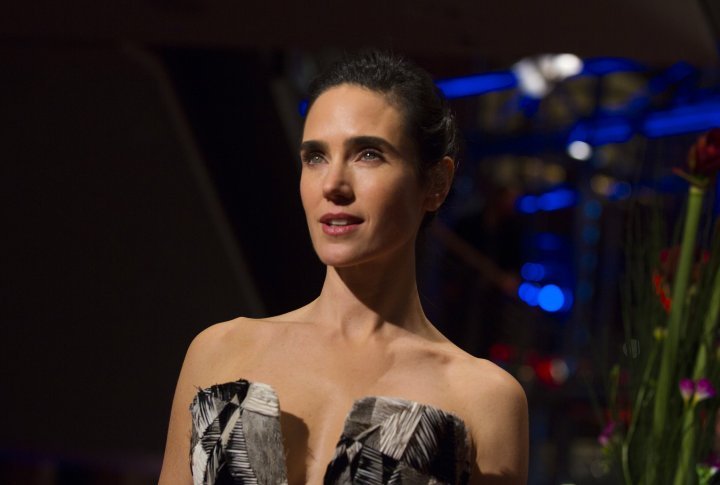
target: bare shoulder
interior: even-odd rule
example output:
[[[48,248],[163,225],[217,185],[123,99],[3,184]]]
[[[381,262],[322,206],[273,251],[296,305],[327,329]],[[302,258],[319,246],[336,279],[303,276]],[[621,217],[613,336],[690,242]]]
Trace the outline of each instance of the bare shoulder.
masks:
[[[468,356],[456,364],[456,374],[462,382],[461,391],[468,398],[482,399],[492,397],[492,401],[498,405],[512,404],[521,401],[525,402],[525,394],[523,388],[513,376],[497,365],[485,359]]]
[[[189,407],[199,388],[204,388],[214,384],[237,379],[239,377],[229,371],[237,360],[247,353],[245,349],[252,349],[264,326],[262,321],[245,318],[238,318],[225,322],[211,325],[197,335],[189,345],[177,383],[172,407],[165,451],[159,485],[174,484],[189,484],[191,480],[188,464],[189,449],[191,430],[191,419]]]
[[[196,348],[213,350],[217,350],[228,344],[244,337],[249,337],[251,332],[257,328],[264,320],[245,317],[238,317],[231,320],[211,325],[203,330],[195,337],[191,343],[190,348]]]
[[[460,360],[455,366],[454,373],[458,378],[456,382],[456,396],[463,402],[460,406],[470,431],[476,453],[477,470],[475,470],[476,478],[481,481],[493,477],[495,483],[521,484],[526,482],[528,461],[528,409],[527,400],[523,388],[513,376],[490,361],[468,356]]]
[[[192,356],[196,353],[200,353],[206,355],[212,355],[217,353],[221,353],[229,347],[232,347],[244,340],[252,340],[252,332],[257,326],[256,324],[257,320],[244,317],[239,317],[232,320],[214,324],[206,328],[196,335],[190,344],[188,350],[188,354]]]
[[[248,377],[245,373],[267,353],[267,349],[276,346],[279,341],[290,338],[295,334],[295,329],[300,321],[294,311],[283,315],[265,318],[257,318],[241,317],[209,326],[197,335],[190,344],[182,369],[188,376],[192,375],[197,387],[206,387],[213,384],[235,380],[241,377]]]
[[[192,381],[199,385],[204,381],[204,376],[216,375],[222,371],[223,364],[233,352],[244,347],[254,339],[252,335],[254,327],[252,319],[240,317],[232,320],[212,325],[208,327],[195,336],[188,348],[183,366],[183,373]]]

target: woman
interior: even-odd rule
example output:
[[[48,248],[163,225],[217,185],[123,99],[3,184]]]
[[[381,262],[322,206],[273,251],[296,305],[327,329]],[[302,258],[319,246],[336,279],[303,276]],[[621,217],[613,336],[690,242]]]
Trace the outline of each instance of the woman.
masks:
[[[210,327],[193,339],[177,383],[160,483],[355,483],[525,483],[527,470],[527,406],[523,390],[513,378],[488,361],[471,357],[447,340],[427,319],[420,304],[415,276],[415,243],[418,232],[440,206],[449,192],[455,167],[456,129],[452,114],[426,72],[395,56],[374,52],[344,58],[313,83],[300,151],[302,165],[300,192],[314,249],[328,271],[319,297],[307,305],[283,315],[262,319],[240,318]]]

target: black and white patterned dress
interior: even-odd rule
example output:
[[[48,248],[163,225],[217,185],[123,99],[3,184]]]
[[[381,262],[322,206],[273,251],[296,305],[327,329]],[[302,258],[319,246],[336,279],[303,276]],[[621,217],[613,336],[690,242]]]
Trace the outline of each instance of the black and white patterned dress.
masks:
[[[408,400],[384,397],[366,397],[356,401],[347,417],[334,456],[325,473],[324,484],[462,484],[468,481],[470,467],[470,445],[468,432],[460,417],[436,408]],[[253,484],[264,485],[287,484],[287,479],[278,397],[269,385],[239,380],[200,390],[190,406],[192,416],[191,469],[195,485]]]

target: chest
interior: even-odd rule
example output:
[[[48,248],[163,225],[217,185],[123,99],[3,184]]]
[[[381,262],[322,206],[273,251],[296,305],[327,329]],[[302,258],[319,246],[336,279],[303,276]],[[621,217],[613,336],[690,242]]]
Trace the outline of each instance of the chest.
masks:
[[[368,395],[389,395],[409,398],[420,401],[435,400],[435,405],[449,405],[451,400],[452,372],[446,358],[435,351],[412,345],[372,345],[352,346],[308,333],[297,332],[289,335],[280,335],[270,341],[262,341],[251,349],[245,349],[234,358],[225,359],[227,365],[222,374],[230,380],[240,377],[253,381],[270,383],[277,391],[285,409],[311,421],[317,414],[324,416],[346,415],[349,409],[348,405],[357,398]],[[313,412],[320,409],[322,413]]]
[[[219,382],[230,382],[241,378],[256,383],[266,383],[271,385],[278,401],[278,416],[277,435],[281,437],[279,444],[289,483],[323,483],[330,463],[337,457],[339,447],[352,414],[358,402],[369,396],[400,398],[406,402],[421,403],[435,409],[448,411],[456,415],[462,415],[454,397],[452,382],[442,358],[421,348],[406,346],[398,348],[379,345],[359,348],[344,347],[317,335],[304,334],[277,334],[271,339],[255,339],[256,345],[247,346],[233,358],[225,358]],[[377,411],[364,411],[369,417],[368,426],[378,426],[390,416],[379,406]],[[409,437],[418,423],[414,423],[405,431]],[[396,429],[400,423],[396,422],[392,424]]]
[[[409,400],[384,397],[365,397],[353,402],[329,454],[322,449],[312,450],[315,445],[301,419],[289,413],[281,413],[276,393],[269,385],[240,381],[217,385],[201,391],[192,404],[193,429],[191,458],[195,483],[218,483],[213,475],[208,481],[208,474],[224,476],[228,483],[352,483],[361,476],[383,483],[394,480],[402,482],[433,478],[446,483],[464,483],[469,469],[469,442],[467,430],[461,419],[441,409]]]
[[[338,454],[338,446],[346,432],[348,420],[353,413],[362,415],[369,419],[367,426],[380,426],[389,416],[390,411],[380,406],[376,409],[369,405],[363,410],[357,408],[357,403],[369,396],[384,396],[425,404],[458,414],[449,385],[431,371],[398,364],[388,365],[376,361],[362,366],[342,360],[331,362],[319,360],[305,363],[301,360],[302,364],[285,372],[269,372],[263,369],[279,369],[272,364],[250,371],[250,380],[260,382],[271,382],[277,393],[280,411],[280,424],[289,483],[323,483],[328,466]],[[418,422],[402,425],[397,422],[391,426],[399,427],[406,426],[405,433],[412,434]],[[408,410],[397,410],[399,414],[408,414]]]

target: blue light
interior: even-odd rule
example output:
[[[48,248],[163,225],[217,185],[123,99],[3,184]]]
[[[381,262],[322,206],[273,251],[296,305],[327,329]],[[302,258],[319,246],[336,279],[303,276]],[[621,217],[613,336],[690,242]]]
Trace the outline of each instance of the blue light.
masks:
[[[697,132],[720,126],[720,99],[715,97],[696,104],[677,107],[672,109],[648,114],[641,123],[632,123],[629,119],[619,116],[605,117],[581,121],[577,122],[570,130],[567,140],[567,144],[576,141],[583,141],[593,146],[598,146],[610,143],[621,143],[629,140],[633,133],[638,130],[647,136],[652,138],[686,133]]]
[[[538,306],[538,297],[540,290],[538,287],[531,283],[523,282],[518,288],[518,294],[519,298],[530,306]]]
[[[564,289],[562,291],[564,299],[564,301],[563,305],[560,310],[561,311],[569,311],[572,307],[574,299],[573,294],[570,290]]]
[[[701,131],[711,128],[720,126],[720,102],[716,101],[693,106],[685,106],[662,112],[658,112],[648,115],[643,126],[643,130],[648,137],[659,137],[676,134]]]
[[[307,114],[309,103],[307,99],[304,99],[299,102],[298,106],[298,110],[299,114],[303,117]]]
[[[622,200],[627,199],[631,195],[632,189],[631,185],[627,182],[621,181],[613,184],[609,198],[613,200]]]
[[[532,214],[538,211],[537,197],[532,195],[526,195],[519,198],[516,203],[517,210],[522,213],[528,214]]]
[[[553,211],[569,207],[575,204],[576,200],[576,194],[573,190],[562,188],[544,194],[539,197],[538,206],[545,211]]]
[[[600,232],[598,228],[594,226],[588,225],[583,228],[582,233],[582,238],[585,243],[590,244],[596,244],[600,236]]]
[[[661,112],[646,114],[650,106],[649,95],[665,91],[668,87],[692,78],[697,71],[687,63],[679,62],[649,81],[648,87],[649,91],[631,100],[622,107],[614,108],[605,111],[605,115],[577,123],[570,131],[566,145],[574,141],[583,141],[594,147],[610,143],[621,143],[630,139],[635,132],[640,131],[645,135],[652,138],[678,134],[703,131],[720,125],[720,100],[716,97],[690,98],[686,95],[683,99],[694,99],[699,100],[696,104],[683,106]],[[514,72],[507,70],[446,79],[435,81],[438,87],[448,99],[484,94],[518,87],[518,80]],[[609,57],[584,59],[582,72],[577,76],[603,76],[618,72],[644,72],[648,69],[643,65],[629,59]],[[526,109],[526,115],[533,115],[535,106],[528,110],[524,104],[527,100],[521,99],[521,108]],[[304,116],[307,110],[307,101],[300,102],[299,111]],[[703,89],[695,89],[692,93],[702,93]],[[609,112],[618,113],[608,117]]]
[[[677,83],[694,74],[696,70],[686,62],[680,61],[677,62],[667,69],[661,74],[651,79],[648,84],[651,93],[655,94],[665,90],[672,84]]]
[[[588,219],[595,220],[599,219],[602,213],[602,206],[598,200],[588,200],[584,205],[583,209],[585,215]]]
[[[516,207],[519,212],[527,214],[533,214],[539,211],[553,211],[562,209],[573,206],[577,200],[577,196],[576,191],[566,188],[560,188],[537,196],[531,195],[525,195],[519,198],[516,203]]]
[[[555,312],[563,308],[566,300],[562,290],[557,285],[550,284],[541,288],[537,296],[537,300],[540,307],[547,312]]]
[[[510,71],[505,72],[487,73],[436,81],[436,85],[444,94],[448,98],[456,98],[474,95],[478,95],[500,90],[513,88],[517,86],[517,80],[514,74]]]
[[[586,75],[591,75],[600,76],[617,72],[641,72],[646,70],[642,65],[628,59],[607,57],[601,57],[599,58],[587,59],[583,61],[583,69],[581,74]]]
[[[547,251],[552,251],[560,249],[562,242],[561,238],[558,235],[550,233],[539,233],[536,237],[536,246],[540,249]]]
[[[592,139],[592,144],[599,145],[609,143],[619,143],[627,141],[632,135],[633,131],[628,120],[621,118],[607,118],[597,120],[594,128]]]
[[[678,61],[671,66],[665,71],[665,75],[670,82],[677,82],[695,73],[696,69],[688,63],[684,61]]]
[[[572,128],[568,136],[568,144],[574,141],[586,141],[589,137],[590,130],[586,122],[577,122]]]
[[[616,116],[612,117],[597,118],[592,120],[580,121],[572,128],[568,137],[568,144],[574,141],[584,141],[593,146],[597,146],[612,143],[621,143],[626,141],[632,136],[633,132],[632,126],[627,119]]]
[[[594,147],[610,143],[621,143],[630,139],[634,132],[641,130],[647,137],[658,137],[691,132],[698,132],[720,125],[720,100],[716,98],[706,99],[693,106],[685,106],[671,110],[649,114],[643,120],[636,117],[648,108],[648,96],[642,96],[629,102],[625,107],[612,110],[623,116],[604,116],[579,122],[571,129],[567,144],[576,141],[584,141]],[[438,87],[448,99],[484,94],[518,87],[518,80],[514,72],[507,70],[446,79],[435,81]],[[600,57],[583,60],[583,69],[578,76],[603,76],[618,72],[647,72],[646,67],[629,59],[609,57]],[[669,86],[680,82],[692,76],[696,71],[688,63],[678,62],[651,80],[648,86],[651,94],[663,91]],[[300,102],[299,111],[304,116],[307,110],[307,102]]]
[[[483,73],[460,77],[438,80],[434,82],[447,98],[456,98],[477,95],[518,87],[518,81],[516,75],[511,71],[498,71],[490,73]],[[600,76],[616,72],[629,72],[646,71],[645,67],[631,60],[620,58],[603,57],[585,60],[583,62],[583,69],[580,75],[587,75]]]
[[[546,273],[545,267],[541,264],[533,263],[525,263],[521,269],[521,275],[525,280],[532,281],[540,281],[545,277]]]

